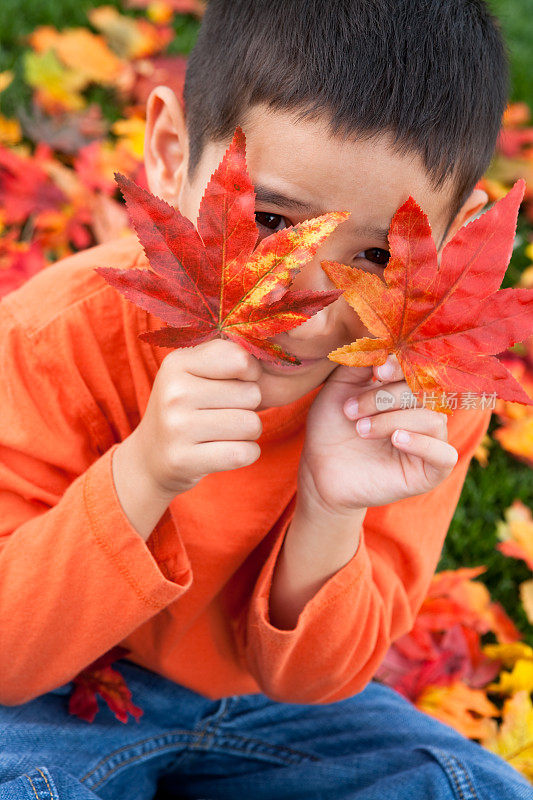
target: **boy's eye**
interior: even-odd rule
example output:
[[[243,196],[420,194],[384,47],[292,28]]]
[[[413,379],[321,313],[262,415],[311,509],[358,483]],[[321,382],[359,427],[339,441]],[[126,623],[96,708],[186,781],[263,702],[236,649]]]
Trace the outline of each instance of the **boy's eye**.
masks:
[[[361,257],[377,265],[385,267],[390,259],[390,252],[386,250],[378,248],[371,248],[364,251],[362,251],[355,256],[356,259]]]
[[[265,228],[272,232],[287,226],[287,222],[282,215],[267,212],[255,212],[255,219],[258,226]],[[385,267],[390,259],[390,252],[380,248],[370,248],[355,255],[355,259],[362,257],[364,259],[379,266]]]
[[[256,212],[255,217],[256,223],[260,226],[268,229],[273,232],[277,230],[281,223],[285,228],[285,220],[283,216],[266,212]]]

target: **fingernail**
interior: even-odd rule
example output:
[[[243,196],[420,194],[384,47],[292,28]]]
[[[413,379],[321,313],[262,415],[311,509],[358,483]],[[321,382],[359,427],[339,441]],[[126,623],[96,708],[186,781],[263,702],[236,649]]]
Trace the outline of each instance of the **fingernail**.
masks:
[[[366,434],[370,431],[371,427],[371,422],[369,418],[361,418],[356,424],[356,428],[359,434]]]
[[[357,416],[358,410],[358,402],[355,398],[351,398],[346,402],[345,407],[345,413],[349,419],[353,419]]]
[[[407,431],[403,430],[396,430],[393,435],[393,438],[396,443],[404,444],[409,442],[411,437]]]
[[[389,379],[393,376],[394,368],[388,359],[385,363],[377,368],[378,377],[381,379]]]

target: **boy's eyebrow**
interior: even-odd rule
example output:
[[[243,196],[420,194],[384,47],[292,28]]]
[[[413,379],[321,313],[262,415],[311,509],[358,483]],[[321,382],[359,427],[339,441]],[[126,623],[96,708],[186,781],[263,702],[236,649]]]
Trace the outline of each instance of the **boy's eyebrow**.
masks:
[[[325,212],[309,203],[302,201],[261,185],[256,185],[254,188],[256,194],[256,198],[259,202],[270,203],[287,208],[292,208],[296,210],[308,213],[313,216],[319,216]]]
[[[263,203],[270,203],[281,207],[293,209],[307,214],[309,218],[320,216],[328,212],[327,211],[311,204],[269,188],[259,185],[255,185],[256,201]],[[388,237],[389,227],[370,226],[357,226],[351,229],[357,235],[366,235],[375,237],[386,241]]]

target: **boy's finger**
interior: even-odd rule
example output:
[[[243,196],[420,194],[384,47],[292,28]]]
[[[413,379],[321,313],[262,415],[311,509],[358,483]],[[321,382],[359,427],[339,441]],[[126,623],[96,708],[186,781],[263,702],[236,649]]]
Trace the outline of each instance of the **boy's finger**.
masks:
[[[442,412],[437,412],[425,407],[411,409],[386,412],[359,419],[356,424],[356,432],[363,438],[389,438],[398,427],[409,431],[428,435],[447,442],[447,415]]]
[[[196,444],[195,449],[196,468],[200,473],[209,474],[215,472],[232,470],[249,465],[258,459],[261,454],[260,446],[254,441],[213,441]]]
[[[177,349],[166,357],[170,364],[175,363],[178,370],[183,368],[192,375],[200,377],[216,379],[238,379],[246,381],[256,381],[261,377],[262,371],[259,361],[240,345],[230,340],[214,339],[191,348]]]
[[[439,483],[442,478],[442,472],[447,472],[454,467],[458,459],[458,451],[450,444],[430,436],[401,429],[396,429],[391,438],[392,444],[400,450],[424,459],[426,466],[432,468],[435,483]]]
[[[367,384],[372,380],[373,369],[371,366],[363,367],[354,367],[343,365],[338,365],[332,372],[327,379],[327,383],[333,383],[349,385],[356,387]]]
[[[389,354],[384,364],[376,367],[374,367],[374,374],[379,380],[392,381],[404,380],[405,378],[397,357],[393,354]]]
[[[187,380],[185,389],[187,393],[186,401],[187,405],[200,409],[220,409],[247,408],[255,409],[261,402],[262,396],[258,383],[254,381],[232,380],[212,380],[190,375]],[[207,386],[205,380],[209,381]]]
[[[200,409],[183,415],[183,421],[186,425],[186,434],[195,444],[216,441],[230,441],[257,440],[262,434],[262,423],[258,414],[248,409]]]
[[[375,388],[363,392],[356,397],[348,398],[344,404],[344,412],[349,419],[354,419],[396,409],[408,409],[423,406],[417,395],[413,394],[406,381],[401,381],[383,385],[379,385]]]

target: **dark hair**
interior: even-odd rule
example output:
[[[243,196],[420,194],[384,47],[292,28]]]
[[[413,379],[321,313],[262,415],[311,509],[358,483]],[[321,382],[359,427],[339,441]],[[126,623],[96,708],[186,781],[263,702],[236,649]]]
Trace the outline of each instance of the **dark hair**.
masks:
[[[333,135],[364,136],[390,131],[400,152],[416,151],[421,156],[436,189],[450,176],[456,182],[451,212],[453,218],[486,169],[493,153],[507,98],[508,70],[506,51],[498,25],[483,0],[210,0],[187,68],[184,95],[190,147],[189,174],[193,174],[207,141],[229,140],[250,106],[264,101],[277,110],[295,110],[300,118],[327,115]]]

